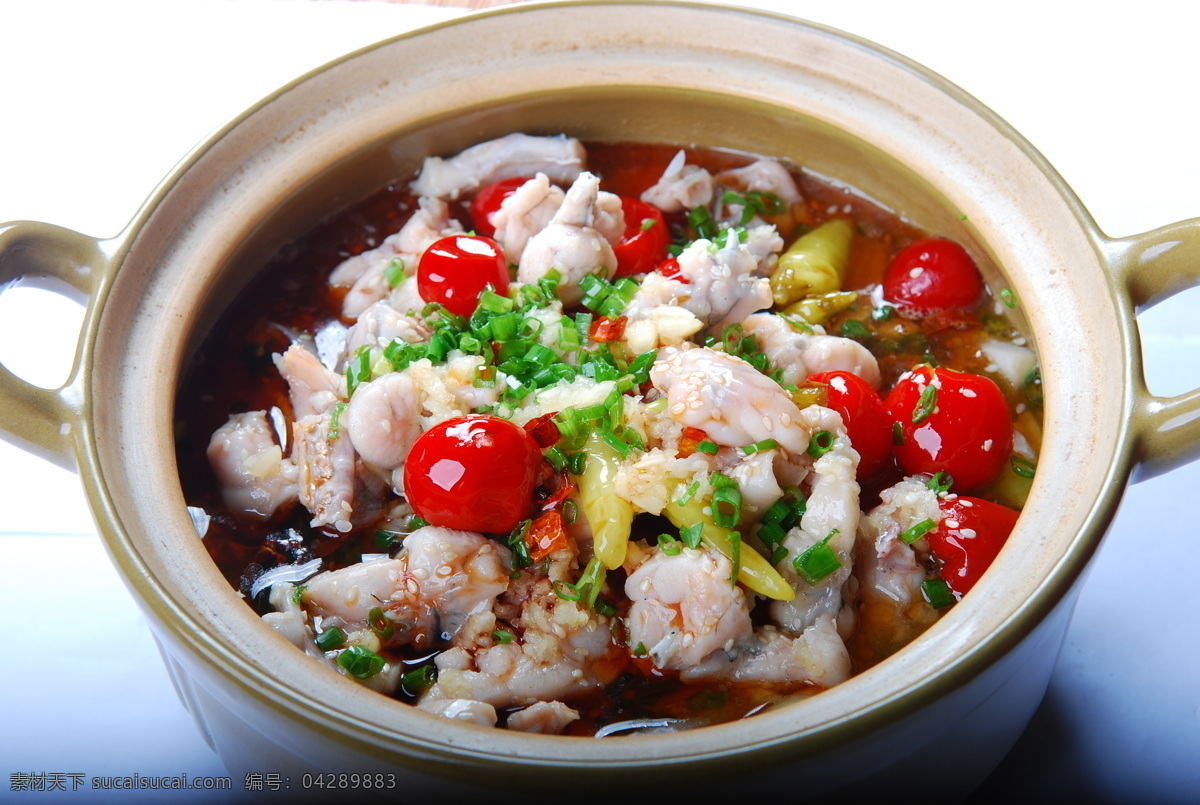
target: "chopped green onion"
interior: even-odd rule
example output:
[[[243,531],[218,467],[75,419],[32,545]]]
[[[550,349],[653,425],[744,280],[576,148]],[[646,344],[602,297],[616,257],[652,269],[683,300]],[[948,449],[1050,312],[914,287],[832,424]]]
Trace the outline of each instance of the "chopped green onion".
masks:
[[[339,437],[340,431],[340,420],[348,404],[343,402],[338,402],[332,409],[329,426],[327,432],[327,437],[330,441],[335,440]]]
[[[713,472],[709,478],[710,484],[714,489],[718,489],[728,487],[737,487],[737,481],[719,472]]]
[[[923,390],[913,411],[911,417],[912,424],[919,424],[927,419],[934,411],[937,405],[937,388],[931,384]]]
[[[811,585],[815,585],[841,567],[841,563],[834,551],[828,546],[828,541],[840,531],[834,529],[826,537],[803,552],[793,560],[793,567],[802,578]]]
[[[898,421],[893,423],[892,434],[892,444],[895,446],[899,446],[904,444],[903,426],[901,422]]]
[[[766,524],[778,524],[791,510],[791,505],[781,499],[774,502],[763,514],[761,521]]]
[[[735,485],[716,488],[713,493],[711,506],[713,519],[720,528],[735,528],[740,521],[741,515],[742,496],[739,488]]]
[[[576,585],[571,583],[560,580],[556,580],[552,582],[552,586],[555,593],[561,599],[574,602],[578,602],[582,596]]]
[[[364,346],[357,350],[349,361],[346,368],[347,396],[352,396],[358,385],[370,379],[372,363],[369,346]]]
[[[867,338],[871,335],[870,331],[863,322],[855,319],[848,319],[841,325],[840,332],[842,336],[849,338]]]
[[[687,504],[697,492],[700,486],[700,482],[694,481],[676,501],[678,505],[683,506]]]
[[[1020,456],[1013,455],[1010,460],[1010,464],[1013,472],[1022,477],[1028,479],[1035,477],[1036,465],[1028,460]]]
[[[742,543],[741,534],[736,531],[730,531],[726,537],[730,544],[731,561],[732,567],[730,580],[731,586],[736,587],[741,568],[741,549]]]
[[[499,295],[492,290],[485,290],[480,296],[478,303],[477,310],[481,310],[491,313],[507,313],[513,310],[514,306],[514,301],[507,297]]]
[[[940,471],[935,473],[926,484],[926,487],[938,494],[946,492],[952,487],[954,481],[951,475],[944,471]]]
[[[578,507],[574,500],[569,499],[563,502],[562,511],[563,521],[568,525],[575,524],[578,514]]]
[[[406,523],[406,528],[411,532],[430,525],[429,521],[426,520],[418,515],[412,515]]]
[[[888,305],[884,305],[878,308],[877,308],[872,311],[872,318],[876,321],[886,322],[893,318],[895,314],[895,307]]]
[[[615,616],[618,611],[614,603],[603,595],[599,595],[594,604],[594,608],[599,614],[610,617]]]
[[[780,448],[777,441],[771,438],[740,448],[746,456],[756,453]]]
[[[389,288],[395,288],[401,284],[406,277],[406,270],[404,260],[399,257],[395,257],[384,270],[384,274]]]
[[[437,676],[436,666],[428,663],[408,672],[401,677],[401,685],[406,693],[414,695],[430,687],[436,682]]]
[[[696,445],[696,450],[707,454],[714,455],[719,452],[719,446],[713,442],[705,440],[700,442]]]
[[[581,595],[580,602],[590,608],[594,606],[606,577],[606,571],[602,562],[598,557],[592,557],[575,586]]]
[[[314,641],[319,649],[324,652],[332,651],[337,649],[344,645],[346,638],[344,631],[337,626],[333,626],[326,630],[316,637]]]
[[[380,607],[375,607],[370,610],[367,618],[367,622],[372,631],[382,640],[386,641],[394,635],[395,629],[393,622]]]
[[[398,532],[381,529],[379,529],[374,532],[373,541],[374,547],[381,552],[389,552],[395,545],[403,540],[404,534]]]
[[[1014,293],[1011,289],[1005,288],[1000,291],[1000,297],[1004,304],[1010,309],[1014,309],[1018,303]]]
[[[932,519],[925,519],[899,534],[899,538],[907,545],[911,545],[937,526]]]
[[[776,547],[769,560],[769,561],[772,566],[776,566],[786,559],[788,554],[788,549],[782,546]]]
[[[512,632],[498,629],[493,631],[491,634],[494,641],[498,644],[504,645],[512,643],[514,639],[514,636]]]
[[[568,471],[573,475],[579,476],[583,474],[586,468],[587,454],[583,452],[574,452],[566,455]]]
[[[513,563],[515,567],[520,568],[528,567],[532,562],[529,552],[526,537],[532,525],[532,520],[527,519],[518,524],[504,541],[513,553]]]
[[[700,522],[680,529],[680,538],[687,547],[693,549],[697,549],[701,543],[702,534],[704,523]]]
[[[831,431],[822,430],[813,434],[807,449],[807,453],[814,458],[819,458],[833,449],[836,437]]]
[[[647,231],[654,227],[657,223],[657,219],[648,217],[643,219],[640,225],[641,232]]]
[[[339,666],[358,679],[365,679],[373,677],[381,671],[386,663],[385,659],[364,646],[356,645],[346,649],[339,654],[337,662]]]
[[[304,592],[307,590],[307,585],[294,585],[291,595],[293,603],[298,604],[302,604]]]
[[[939,576],[922,582],[921,587],[922,594],[926,601],[935,609],[944,609],[954,604],[956,600],[946,581]]]
[[[679,540],[669,534],[664,533],[657,536],[657,541],[658,547],[667,555],[672,556],[680,554],[682,549]]]
[[[633,650],[634,656],[639,657],[643,657],[647,656],[649,652],[644,643],[639,641]]]
[[[777,523],[763,523],[758,530],[757,535],[767,547],[781,543],[786,537],[786,531]]]
[[[551,447],[546,451],[545,456],[546,460],[550,463],[555,472],[561,472],[566,465],[566,457],[558,447]]]

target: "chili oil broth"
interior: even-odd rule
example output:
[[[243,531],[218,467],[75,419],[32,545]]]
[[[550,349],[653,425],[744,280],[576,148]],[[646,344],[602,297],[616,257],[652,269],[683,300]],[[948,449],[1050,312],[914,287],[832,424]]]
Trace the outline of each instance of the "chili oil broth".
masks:
[[[203,542],[220,571],[260,614],[269,610],[265,592],[253,601],[248,594],[256,577],[274,567],[323,558],[325,570],[345,567],[379,551],[372,526],[345,533],[310,526],[307,512],[300,505],[266,523],[245,520],[222,508],[219,489],[205,455],[210,435],[234,413],[277,407],[292,421],[287,385],[275,368],[271,355],[285,351],[297,333],[310,334],[340,317],[344,291],[326,283],[330,272],[345,259],[375,247],[402,226],[418,205],[404,182],[397,182],[332,216],[304,236],[284,246],[240,294],[193,356],[181,385],[175,425],[182,489],[189,505],[203,508],[212,518]],[[1018,388],[988,369],[978,346],[988,337],[1019,338],[989,296],[975,312],[910,319],[897,313],[881,319],[869,296],[894,254],[925,233],[857,192],[802,170],[792,170],[803,199],[766,221],[775,225],[787,244],[829,219],[848,218],[855,227],[843,288],[861,291],[857,302],[824,324],[830,334],[845,334],[846,321],[859,321],[868,334],[855,336],[876,355],[884,382],[884,397],[903,372],[919,363],[934,363],[992,377],[1005,393],[1016,428],[1038,449],[1041,423],[1040,377]],[[789,698],[821,691],[811,683],[787,689],[762,685],[683,684],[675,672],[657,670],[647,658],[633,657],[605,691],[570,703],[582,716],[567,729],[568,734],[589,735],[606,724],[637,718],[667,717],[711,724],[739,718]],[[589,169],[601,178],[603,190],[634,197],[656,182],[680,147],[654,144],[587,143]],[[847,642],[855,674],[899,649],[933,622],[929,608],[919,601],[906,623],[883,622],[860,605],[857,632]],[[741,153],[687,147],[688,162],[715,172],[747,165],[754,158]],[[895,464],[863,485],[861,505],[865,511],[878,502],[878,493],[903,477]],[[431,663],[437,651],[410,649],[383,652],[407,669]],[[633,538],[665,531],[657,519],[641,514],[635,520]],[[665,216],[677,240],[689,236],[685,213]],[[452,208],[467,231],[473,227],[465,204]],[[624,572],[610,572],[609,587],[622,590]],[[416,697],[402,688],[396,697],[412,703]],[[751,612],[757,623],[765,618],[761,605]],[[1006,502],[989,490],[979,496]]]

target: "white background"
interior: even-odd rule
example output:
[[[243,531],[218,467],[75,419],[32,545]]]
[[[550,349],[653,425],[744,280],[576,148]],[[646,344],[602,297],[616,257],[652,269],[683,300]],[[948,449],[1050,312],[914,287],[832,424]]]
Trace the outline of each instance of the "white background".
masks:
[[[118,0],[90,2],[0,0],[0,77],[0,221],[35,218],[106,238],[118,232],[157,183],[196,142],[275,87],[341,53],[460,11],[383,3],[298,0]],[[914,58],[965,88],[1013,124],[1057,167],[1107,233],[1121,237],[1200,214],[1200,121],[1194,80],[1200,75],[1199,12],[1168,2],[1064,4],[1018,0],[988,6],[965,2],[792,1],[750,3],[848,30]],[[11,792],[12,773],[223,775],[175,697],[144,622],[99,544],[76,477],[0,442],[0,600],[4,603],[0,677],[0,800],[82,802],[108,799],[87,789],[60,795]],[[1025,801],[1200,802],[1200,630],[1196,597],[1200,537],[1190,510],[1200,478],[1200,466],[1191,466],[1131,488],[1121,513],[1091,569],[1045,702],[1013,752],[978,793],[978,801],[1017,796]],[[35,382],[53,388],[66,376],[79,309],[55,297],[19,288],[0,295],[0,361]],[[1200,327],[1192,310],[1200,295],[1191,292],[1140,317],[1152,390],[1174,395],[1200,385]],[[936,791],[937,759],[913,774]],[[216,799],[194,792],[169,795],[169,799]]]

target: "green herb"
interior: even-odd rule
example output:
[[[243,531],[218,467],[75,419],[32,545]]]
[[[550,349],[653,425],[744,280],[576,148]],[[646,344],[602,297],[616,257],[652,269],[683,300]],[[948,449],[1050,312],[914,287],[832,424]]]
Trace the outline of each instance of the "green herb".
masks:
[[[937,404],[937,388],[931,384],[925,387],[920,396],[918,402],[911,415],[911,420],[913,424],[919,424],[925,421],[935,411]]]
[[[652,228],[657,224],[657,219],[650,217],[643,219],[640,225],[640,228],[642,232],[648,231]]]
[[[810,585],[815,585],[841,567],[841,563],[834,551],[828,546],[829,540],[838,533],[839,529],[833,529],[826,537],[803,552],[793,560],[793,566],[797,573]]]
[[[518,524],[505,540],[505,544],[509,547],[513,555],[513,563],[515,567],[520,568],[528,567],[532,563],[526,538],[532,525],[532,519],[527,519]]]
[[[304,593],[307,589],[307,585],[294,585],[291,595],[293,603],[298,605],[302,603]]]
[[[807,449],[807,453],[814,458],[819,458],[831,450],[834,446],[836,438],[832,432],[824,430],[820,430],[813,434]]]
[[[378,674],[386,664],[385,659],[364,646],[356,645],[346,649],[339,654],[337,661],[339,666],[358,679],[368,679]]]
[[[719,527],[729,529],[737,527],[741,517],[742,494],[736,485],[730,486],[722,486],[715,489],[712,497],[711,506],[713,520]]]
[[[494,641],[498,644],[504,645],[512,643],[514,639],[514,636],[512,632],[498,629],[493,631],[491,634]]]
[[[718,228],[708,209],[704,207],[698,207],[689,211],[688,216],[688,223],[698,238],[706,239],[711,241],[715,239],[718,233]]]
[[[776,440],[769,438],[741,448],[743,452],[746,456],[756,453],[780,448]]]
[[[337,626],[333,626],[323,632],[314,639],[317,646],[321,651],[326,652],[335,650],[344,645],[346,638],[344,631]]]
[[[606,571],[600,559],[596,557],[592,557],[576,585],[581,596],[580,601],[589,608],[594,607],[606,577]]]
[[[940,576],[924,581],[921,585],[922,594],[926,601],[935,609],[943,609],[953,605],[956,599],[947,582]]]
[[[925,519],[899,534],[899,538],[906,544],[911,545],[927,533],[937,527],[932,519]]]
[[[384,270],[384,274],[389,288],[396,288],[403,282],[406,277],[406,267],[403,259],[399,257],[395,257]]]
[[[352,396],[358,385],[371,378],[371,358],[369,346],[364,345],[358,349],[348,363],[345,372],[347,384],[347,397]]]
[[[401,686],[408,695],[414,695],[430,687],[436,682],[437,676],[436,666],[430,664],[426,664],[404,674],[401,678]]]
[[[863,322],[855,319],[848,319],[842,323],[840,330],[842,336],[855,339],[867,338],[871,335],[870,331]]]
[[[871,315],[873,320],[883,322],[891,320],[895,315],[895,308],[890,305],[883,305],[873,310]]]
[[[682,547],[679,540],[669,534],[664,533],[657,536],[657,544],[664,554],[671,556],[677,555],[681,553]]]
[[[1000,291],[1000,297],[1004,304],[1010,309],[1014,309],[1018,303],[1014,293],[1011,289],[1005,288]]]
[[[1027,459],[1014,454],[1010,459],[1010,464],[1014,473],[1024,478],[1030,479],[1035,477],[1036,465]]]
[[[700,486],[700,482],[694,481],[676,501],[678,505],[683,506],[687,505],[697,492]]]
[[[395,629],[393,622],[385,613],[382,608],[376,607],[369,610],[367,622],[372,631],[383,641],[387,641],[394,635]]]
[[[647,656],[649,652],[644,643],[639,641],[634,648],[633,652],[634,656],[639,657],[643,657]]]
[[[703,523],[697,523],[680,529],[680,538],[687,547],[693,549],[697,549],[701,544],[703,528]]]
[[[581,598],[581,594],[577,586],[574,584],[560,580],[556,580],[552,582],[553,591],[561,599],[574,602],[578,602]]]
[[[707,454],[714,455],[719,452],[719,448],[717,444],[713,442],[705,440],[700,442],[696,446],[696,450]]]
[[[899,446],[904,444],[903,426],[901,422],[898,421],[893,423],[892,432],[892,444],[895,446]]]
[[[737,585],[741,567],[741,551],[742,543],[741,534],[736,531],[730,531],[726,537],[730,544],[731,561],[732,567],[730,581],[732,587],[736,587]]]
[[[935,492],[935,494],[940,494],[949,491],[954,482],[953,477],[948,473],[944,471],[937,471],[926,484],[927,488]]]
[[[410,532],[426,527],[430,525],[428,521],[418,515],[413,514],[408,520],[406,524],[406,529]]]
[[[329,426],[327,430],[327,438],[331,441],[335,440],[339,437],[340,431],[340,420],[348,404],[343,402],[338,402],[333,408],[331,413]]]

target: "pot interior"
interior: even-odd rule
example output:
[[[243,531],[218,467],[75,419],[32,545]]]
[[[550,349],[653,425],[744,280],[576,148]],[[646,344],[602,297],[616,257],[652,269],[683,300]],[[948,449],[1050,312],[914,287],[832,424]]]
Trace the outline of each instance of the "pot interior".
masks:
[[[662,761],[693,762],[774,746],[769,755],[811,753],[885,725],[958,689],[1019,642],[1064,597],[1100,537],[1127,471],[1124,413],[1129,407],[1127,337],[1096,252],[1094,228],[1069,192],[1037,154],[989,112],[952,86],[904,60],[823,28],[750,12],[700,6],[584,4],[517,7],[398,39],[353,55],[282,90],[231,124],[185,161],[136,219],[93,340],[91,447],[84,468],[115,559],[145,604],[168,650],[192,655],[213,686],[238,691],[365,751],[392,758],[421,757],[452,772],[460,764],[534,763],[546,767],[649,767]],[[427,154],[445,154],[511,131],[570,134],[585,140],[691,143],[775,156],[850,185],[924,229],[958,240],[973,253],[992,288],[1012,287],[1022,304],[1004,314],[1030,336],[1041,356],[1047,397],[1041,471],[1016,532],[984,582],[925,635],[886,662],[819,696],[740,722],[655,739],[594,741],[505,734],[445,723],[369,692],[318,667],[264,626],[217,572],[192,530],[179,484],[172,433],[177,390],[187,361],[233,299],[271,255],[329,215],[414,171]],[[505,31],[513,21],[545,34],[516,44]],[[1100,366],[1111,368],[1111,387],[1097,390],[1093,379]]]

